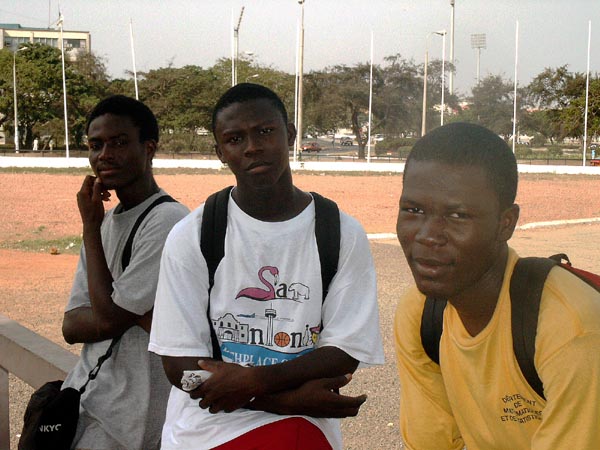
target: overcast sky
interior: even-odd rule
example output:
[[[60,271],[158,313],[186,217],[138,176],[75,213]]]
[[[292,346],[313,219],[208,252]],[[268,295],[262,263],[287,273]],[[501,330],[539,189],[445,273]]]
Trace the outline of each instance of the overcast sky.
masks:
[[[173,64],[176,68],[189,64],[210,67],[219,57],[231,57],[232,17],[237,21],[241,8],[245,7],[239,33],[240,52],[252,52],[257,62],[293,73],[295,69],[297,30],[301,8],[296,0],[60,0],[65,30],[91,31],[93,52],[106,59],[108,71],[113,78],[122,77],[132,68],[129,28],[130,18],[133,24],[137,70],[144,71]],[[591,72],[600,72],[600,0],[456,0],[454,50],[457,69],[454,84],[459,93],[468,94],[476,78],[476,50],[471,48],[471,34],[482,33],[486,34],[487,48],[481,51],[481,76],[501,74],[506,79],[515,79],[515,21],[519,20],[518,73],[519,84],[524,85],[545,68],[568,64],[571,71],[585,72],[587,61],[588,21],[592,22]],[[370,35],[374,35],[374,63],[383,63],[383,57],[399,53],[421,65],[424,60],[426,36],[433,31],[447,29],[446,58],[450,56],[451,0],[306,0],[304,8],[305,39],[304,56],[305,72],[337,64],[352,64],[370,61]],[[27,27],[46,27],[58,17],[59,0],[1,0],[0,5],[0,23],[17,23]],[[442,58],[442,38],[434,35],[429,38],[430,58]]]

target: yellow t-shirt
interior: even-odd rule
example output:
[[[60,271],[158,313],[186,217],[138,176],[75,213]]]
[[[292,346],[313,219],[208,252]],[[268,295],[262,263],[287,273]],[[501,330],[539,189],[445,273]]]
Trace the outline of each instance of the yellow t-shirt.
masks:
[[[541,300],[536,342],[535,365],[544,386],[545,400],[537,395],[522,375],[514,355],[512,343],[509,289],[511,275],[518,256],[511,249],[498,302],[489,324],[474,338],[466,331],[457,312],[449,301],[444,313],[444,331],[440,344],[440,365],[434,364],[424,352],[420,337],[420,325],[425,297],[413,286],[399,301],[395,319],[396,351],[401,385],[400,418],[401,433],[408,449],[421,450],[462,449],[465,444],[469,450],[520,449],[551,450],[600,450],[600,293],[565,270],[554,268],[548,276]]]

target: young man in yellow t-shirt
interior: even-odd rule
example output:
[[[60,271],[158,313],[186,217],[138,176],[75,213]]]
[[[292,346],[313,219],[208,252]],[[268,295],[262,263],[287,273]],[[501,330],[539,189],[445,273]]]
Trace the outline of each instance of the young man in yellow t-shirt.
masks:
[[[514,156],[504,141],[491,131],[474,124],[453,123],[434,130],[416,143],[406,163],[397,227],[398,237],[416,283],[399,301],[395,321],[396,348],[401,385],[400,428],[406,447],[414,450],[477,449],[600,449],[600,293],[560,267],[552,269],[544,286],[539,311],[534,363],[544,390],[544,398],[539,396],[522,375],[513,350],[511,330],[510,279],[518,256],[508,245],[519,216],[519,207],[515,203],[518,175]],[[439,346],[439,366],[428,357],[421,342],[421,320],[426,296],[449,300],[443,315],[443,331]]]

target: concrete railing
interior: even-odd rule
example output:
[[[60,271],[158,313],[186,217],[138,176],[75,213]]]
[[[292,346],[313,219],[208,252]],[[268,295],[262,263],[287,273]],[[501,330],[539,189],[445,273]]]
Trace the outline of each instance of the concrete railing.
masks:
[[[0,449],[10,449],[9,372],[36,389],[46,382],[65,378],[67,373],[73,368],[78,358],[77,356],[53,342],[39,335],[27,328],[12,320],[0,315]]]

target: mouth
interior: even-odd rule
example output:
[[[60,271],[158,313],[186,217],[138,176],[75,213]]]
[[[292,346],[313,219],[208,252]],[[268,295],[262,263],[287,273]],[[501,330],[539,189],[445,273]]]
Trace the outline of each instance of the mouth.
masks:
[[[267,171],[270,166],[271,165],[263,161],[257,161],[252,163],[246,168],[246,172],[255,174],[256,173],[261,173]]]
[[[445,274],[450,270],[452,264],[448,261],[444,260],[429,258],[418,258],[413,258],[413,267],[416,273],[418,273],[421,277],[431,279],[439,278]]]
[[[102,167],[97,169],[97,174],[100,178],[107,177],[108,177],[118,172],[118,168],[114,167]]]

